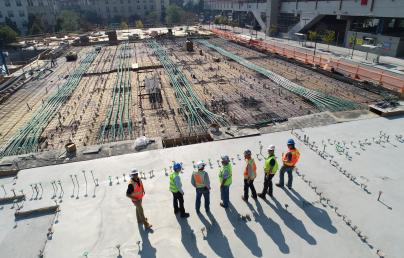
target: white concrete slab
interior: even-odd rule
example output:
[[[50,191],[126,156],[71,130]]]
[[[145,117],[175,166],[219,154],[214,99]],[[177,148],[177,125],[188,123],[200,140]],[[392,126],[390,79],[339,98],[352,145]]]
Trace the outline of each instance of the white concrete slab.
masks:
[[[330,206],[319,200],[319,196],[297,175],[294,179],[294,191],[275,189],[273,200],[255,202],[251,199],[248,205],[241,201],[242,187],[242,162],[238,158],[247,147],[255,154],[260,152],[260,140],[264,147],[275,143],[278,158],[285,149],[285,141],[292,136],[289,131],[244,138],[149,151],[88,161],[25,170],[20,172],[16,187],[30,193],[30,184],[42,182],[44,190],[41,200],[25,201],[24,209],[36,208],[54,204],[51,181],[60,180],[65,191],[60,206],[59,223],[54,225],[53,239],[46,244],[45,257],[82,257],[86,251],[89,257],[117,257],[118,252],[115,245],[121,245],[121,257],[283,257],[377,257],[376,252],[379,248],[389,257],[401,257],[404,236],[402,232],[404,209],[401,201],[404,197],[402,169],[404,165],[402,157],[404,145],[395,135],[404,133],[404,119],[375,118],[296,131],[300,135],[306,134],[320,145],[322,140],[354,142],[378,136],[380,130],[390,136],[390,143],[368,145],[356,155],[353,151],[351,161],[336,152],[330,144],[326,149],[342,167],[357,177],[358,182],[367,184],[369,194],[341,173],[333,166],[301,142],[296,145],[301,151],[301,160],[298,166],[300,172],[316,186],[337,210],[342,215],[368,237],[366,244],[358,236]],[[144,181],[146,192],[144,203],[145,214],[153,225],[153,232],[145,232],[136,225],[135,208],[125,196],[126,186],[122,174],[127,173],[134,166],[145,172],[147,177]],[[212,181],[211,202],[212,216],[198,217],[194,211],[195,194],[190,182],[193,162],[202,159],[213,164],[207,168]],[[187,220],[174,217],[171,194],[168,190],[168,178],[165,174],[173,160],[184,162],[184,172],[182,176],[185,192],[185,208],[192,216]],[[224,152],[233,158],[233,184],[230,191],[232,206],[227,212],[219,206],[220,198],[217,161]],[[258,191],[262,190],[263,176],[263,159],[255,157],[259,170],[255,185]],[[77,198],[77,185],[72,183],[70,176],[76,174],[81,188]],[[379,190],[383,191],[382,200],[390,209],[377,200]],[[252,221],[245,222],[238,217],[249,214]],[[85,197],[85,182],[82,170],[86,170],[87,188],[87,197]],[[99,186],[95,187],[89,170],[99,181]],[[150,170],[154,170],[154,177],[148,178]],[[273,181],[278,182],[278,174]],[[110,186],[109,175],[113,180]],[[116,175],[120,179],[117,185]]]

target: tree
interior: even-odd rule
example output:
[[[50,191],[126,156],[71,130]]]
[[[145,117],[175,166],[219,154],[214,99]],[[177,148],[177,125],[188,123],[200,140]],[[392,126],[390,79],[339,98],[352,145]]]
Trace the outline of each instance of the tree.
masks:
[[[31,35],[36,35],[41,34],[45,31],[43,23],[41,18],[37,16],[30,14],[28,20],[28,26],[27,24],[28,29],[28,33]]]
[[[159,24],[159,18],[157,13],[153,11],[149,12],[146,16],[145,20],[146,24],[156,25]]]
[[[137,29],[142,29],[144,26],[141,20],[137,20],[135,23],[136,30]]]
[[[59,16],[61,22],[60,25],[60,29],[63,31],[67,32],[72,31],[76,31],[80,29],[80,18],[78,14],[72,11],[65,10],[61,12],[61,13]]]
[[[324,34],[322,36],[322,41],[327,44],[328,44],[328,50],[329,52],[329,47],[331,42],[334,40],[335,36],[335,31],[326,30]]]
[[[0,26],[0,47],[3,47],[11,43],[16,42],[18,34],[12,28],[7,25],[2,25],[4,26]]]
[[[314,41],[317,39],[317,31],[308,31],[308,36],[309,40],[313,42]]]
[[[227,25],[228,23],[227,17],[223,16],[216,16],[214,19],[214,23],[217,24],[222,24]]]
[[[5,25],[7,25],[9,27],[15,32],[19,35],[20,33],[20,31],[16,23],[13,21],[8,17],[6,17],[5,20]]]
[[[123,21],[120,23],[120,27],[123,31],[124,30],[129,28],[127,22]]]
[[[170,5],[169,5],[166,11],[166,23],[171,24],[177,24],[181,22],[184,12],[184,10],[176,5],[172,4]]]

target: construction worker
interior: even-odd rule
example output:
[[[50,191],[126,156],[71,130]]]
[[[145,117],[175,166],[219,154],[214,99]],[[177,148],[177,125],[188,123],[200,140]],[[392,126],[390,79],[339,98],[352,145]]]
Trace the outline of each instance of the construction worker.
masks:
[[[268,150],[268,156],[269,157],[265,158],[264,167],[265,176],[264,181],[264,186],[262,191],[258,196],[263,199],[265,200],[266,198],[266,194],[268,193],[270,197],[273,197],[273,188],[272,179],[276,173],[278,169],[278,163],[275,156],[275,147],[274,145],[270,145],[267,150]]]
[[[138,224],[143,224],[145,228],[145,229],[149,229],[153,226],[152,225],[148,223],[147,218],[145,218],[142,205],[142,200],[145,193],[142,181],[141,180],[138,176],[138,171],[137,169],[133,169],[130,174],[131,179],[128,185],[126,196],[131,199],[133,203],[136,207],[136,215]]]
[[[188,218],[190,213],[186,213],[184,207],[184,201],[183,197],[184,193],[181,182],[179,174],[182,169],[182,167],[180,163],[176,163],[172,166],[174,171],[170,174],[170,179],[169,190],[172,192],[173,196],[173,200],[174,214],[180,213],[182,218]]]
[[[246,163],[244,170],[244,196],[242,196],[242,199],[247,202],[248,200],[248,192],[250,188],[252,194],[252,198],[256,200],[257,198],[257,194],[254,185],[254,180],[256,177],[256,165],[254,160],[251,156],[251,151],[249,150],[244,150],[244,155]]]
[[[201,197],[204,196],[205,204],[205,211],[210,214],[210,207],[209,209],[210,201],[210,182],[208,174],[204,169],[206,165],[203,161],[199,161],[196,166],[197,166],[198,171],[193,172],[193,174],[191,178],[191,182],[192,184],[196,189],[196,201],[195,206],[197,214],[198,213],[200,213]]]
[[[293,176],[293,170],[298,161],[300,157],[300,153],[295,147],[295,143],[293,139],[289,139],[287,143],[288,151],[287,153],[283,154],[282,155],[283,166],[281,167],[280,172],[280,179],[278,184],[275,184],[279,187],[284,187],[284,175],[286,171],[288,174],[288,182],[287,186],[290,190],[292,188]]]
[[[222,167],[219,172],[220,189],[221,193],[221,197],[222,203],[221,201],[220,205],[225,208],[228,208],[229,202],[229,189],[232,182],[232,167],[230,163],[229,156],[225,155],[221,157],[221,159]]]

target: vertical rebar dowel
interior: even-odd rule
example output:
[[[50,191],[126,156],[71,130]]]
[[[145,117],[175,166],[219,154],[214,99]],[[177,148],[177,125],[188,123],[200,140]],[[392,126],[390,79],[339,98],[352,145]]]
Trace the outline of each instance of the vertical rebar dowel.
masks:
[[[32,191],[32,195],[30,199],[31,200],[33,200],[34,194],[34,189],[32,184],[30,184]]]
[[[73,185],[73,191],[71,197],[72,199],[74,197],[75,187],[74,178],[73,180],[73,175],[70,175]]]
[[[123,175],[123,182],[127,182],[125,175],[125,172]]]
[[[43,195],[43,188],[41,183],[39,183],[39,185],[41,189],[41,197],[40,195],[39,199],[42,199]]]
[[[378,199],[376,200],[380,201],[380,198],[382,194],[382,191],[379,191]]]
[[[37,184],[35,184],[34,187],[36,194],[35,198],[33,199],[36,200],[38,199],[39,192]]]
[[[61,191],[60,196],[59,194],[59,199],[61,199],[63,197],[64,193],[64,191],[60,180],[58,180],[58,183],[60,187]],[[56,185],[56,182],[55,183]]]
[[[79,184],[77,175],[75,174],[74,176],[76,180],[78,190],[77,193],[76,199],[79,199]]]
[[[87,185],[87,181],[85,171],[84,170],[82,171],[85,181],[85,193],[84,197],[87,197],[88,195],[88,193],[87,189],[88,189]]]
[[[92,169],[90,172],[92,176],[93,181],[95,185],[96,186],[97,186],[93,173]]]
[[[13,192],[14,198],[16,196],[15,189],[11,189],[11,191]]]
[[[1,186],[3,189],[4,193],[4,197],[6,197],[7,194],[5,189],[4,185],[1,185]]]
[[[54,199],[56,196],[56,189],[55,191],[54,181],[51,181],[51,183],[53,190],[53,194],[51,198],[52,199]]]

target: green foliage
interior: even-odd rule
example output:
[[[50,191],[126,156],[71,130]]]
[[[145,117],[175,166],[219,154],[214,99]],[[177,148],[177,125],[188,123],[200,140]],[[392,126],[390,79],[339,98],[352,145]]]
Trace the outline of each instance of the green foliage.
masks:
[[[137,20],[135,23],[136,30],[137,29],[142,29],[144,26],[141,20]]]
[[[168,24],[176,24],[180,23],[184,14],[184,10],[176,5],[172,4],[170,5],[169,5],[166,11],[166,17],[165,17],[167,25]]]
[[[127,23],[124,21],[123,20],[120,24],[120,28],[124,30],[124,29],[128,29],[129,28]]]
[[[29,15],[28,24],[28,29],[29,29],[28,33],[31,35],[35,35],[42,34],[44,31],[44,26],[40,17],[31,14]]]
[[[317,35],[318,35],[317,31],[308,31],[308,39],[311,41],[313,41],[317,39]]]
[[[12,28],[7,25],[2,25],[4,26],[0,26],[0,46],[4,47],[6,45],[11,43],[16,42],[16,41],[18,34]]]
[[[216,16],[214,19],[214,23],[217,24],[222,24],[226,25],[228,24],[228,20],[227,17],[223,16]]]
[[[60,18],[60,30],[65,32],[76,31],[80,29],[80,18],[78,14],[72,11],[71,11],[66,10],[62,11],[58,18],[59,20]]]
[[[152,24],[154,25],[159,24],[159,18],[157,13],[153,11],[151,12],[149,12],[146,16],[145,20],[146,24]]]
[[[330,44],[335,38],[335,31],[326,30],[324,34],[322,36],[322,41],[325,43]]]
[[[17,24],[8,17],[6,17],[5,20],[5,25],[7,25],[9,27],[15,32],[19,35],[20,34],[20,30],[18,28]]]

